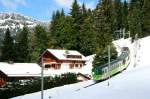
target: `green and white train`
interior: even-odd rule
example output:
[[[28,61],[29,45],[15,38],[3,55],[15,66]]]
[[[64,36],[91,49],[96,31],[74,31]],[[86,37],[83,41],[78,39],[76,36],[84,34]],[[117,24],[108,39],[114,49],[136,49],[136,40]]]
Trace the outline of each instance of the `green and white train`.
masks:
[[[98,81],[104,80],[110,77],[111,76],[112,76],[122,71],[127,68],[130,62],[130,52],[128,47],[123,47],[122,50],[122,52],[120,56],[115,60],[110,62],[110,66],[108,66],[108,63],[97,67],[94,67],[92,70],[92,74],[93,80]]]

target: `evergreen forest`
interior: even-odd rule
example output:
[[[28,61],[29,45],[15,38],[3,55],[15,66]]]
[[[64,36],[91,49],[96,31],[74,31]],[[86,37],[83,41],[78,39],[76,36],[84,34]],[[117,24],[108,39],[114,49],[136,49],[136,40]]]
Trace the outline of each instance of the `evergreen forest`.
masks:
[[[120,34],[114,31],[123,30],[124,28],[125,32],[130,31],[132,37],[134,40],[136,33],[139,38],[145,37],[150,35],[150,0],[132,0],[128,1],[116,0],[99,0],[99,1],[95,9],[88,9],[85,4],[79,5],[78,1],[74,0],[69,13],[66,14],[63,9],[59,10],[53,12],[52,18],[49,24],[48,28],[41,25],[37,25],[32,31],[25,25],[18,35],[14,38],[12,37],[9,28],[6,32],[0,50],[0,61],[5,61],[5,62],[9,61],[20,62],[38,62],[39,57],[47,48],[57,49],[76,50],[86,56],[93,54],[97,55],[94,62],[95,65],[99,65],[105,63],[107,60],[107,48],[110,44],[112,53],[111,58],[115,59],[117,54],[115,49],[113,45],[112,46],[112,41],[118,39],[120,36]]]

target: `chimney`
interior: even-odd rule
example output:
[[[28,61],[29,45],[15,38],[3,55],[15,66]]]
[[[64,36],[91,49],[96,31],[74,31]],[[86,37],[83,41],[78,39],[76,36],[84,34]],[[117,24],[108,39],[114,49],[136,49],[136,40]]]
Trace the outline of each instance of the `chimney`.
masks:
[[[8,61],[9,64],[14,64],[14,62],[12,61]]]

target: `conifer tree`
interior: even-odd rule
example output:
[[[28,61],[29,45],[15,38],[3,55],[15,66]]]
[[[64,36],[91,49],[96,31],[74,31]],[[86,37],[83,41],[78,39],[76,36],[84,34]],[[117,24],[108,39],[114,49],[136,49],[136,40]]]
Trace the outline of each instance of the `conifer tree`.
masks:
[[[107,51],[107,47],[108,45],[112,45],[112,36],[113,32],[112,25],[113,20],[112,19],[112,1],[110,0],[102,0],[102,1],[100,0],[99,4],[98,4],[96,9],[95,12],[95,28],[97,36],[97,40],[95,40],[99,43],[97,43],[96,56],[93,63],[95,65],[93,66],[98,66],[103,64],[106,63],[107,63],[107,55],[108,57]],[[115,49],[114,51],[116,52]]]
[[[4,61],[13,61],[14,59],[14,43],[12,37],[11,37],[9,29],[7,29],[5,35],[2,46],[1,50],[2,52],[1,51],[2,56],[1,54],[1,60]]]
[[[128,20],[128,16],[129,12],[128,9],[128,5],[127,1],[124,1],[123,5],[122,14],[122,28],[125,28],[127,32],[129,29]]]
[[[81,8],[80,7],[77,1],[78,0],[74,0],[73,4],[72,5],[71,13],[70,13],[72,17],[74,20],[74,26],[73,27],[74,33],[73,33],[75,37],[75,42],[77,43],[74,44],[74,48],[72,49],[77,50],[79,51],[81,48],[80,44],[79,44],[81,40],[80,35],[80,31],[79,31],[81,28],[80,24],[81,25],[83,21]]]
[[[87,17],[87,10],[84,3],[83,2],[82,9],[82,16],[83,18]]]
[[[48,48],[49,48],[48,44],[49,42],[49,38],[47,37],[49,37],[47,32],[45,28],[43,26],[39,25],[38,25],[34,28],[34,32],[31,39],[33,39],[32,42],[32,50],[31,57],[32,55],[31,60],[33,62],[37,62],[38,60],[38,59],[43,52]]]
[[[137,33],[139,37],[142,37],[142,21],[143,17],[142,19],[142,13],[141,2],[138,0],[131,0],[130,4],[129,13],[129,29],[131,33],[131,36],[134,38]]]
[[[62,9],[61,12],[61,16],[65,16],[64,9]]]
[[[97,35],[97,43],[98,41],[97,48],[98,46],[97,50],[105,48],[107,45],[111,44],[113,31],[112,30],[112,13],[111,8],[112,10],[112,4],[111,0],[102,0],[102,1],[100,0],[99,4],[98,4],[96,9],[95,12],[95,20],[94,18],[95,22],[95,28]]]
[[[52,38],[51,44],[53,46],[51,46],[52,48],[63,49],[74,49],[75,47],[74,48],[76,40],[76,35],[73,29],[74,29],[74,19],[70,16],[61,15],[59,18],[55,18],[57,17],[55,16],[54,20],[51,21],[56,23],[54,24],[53,22],[51,25],[52,28],[56,27],[55,28],[54,32],[53,29],[49,32],[52,32],[50,33]]]
[[[91,10],[87,10],[84,4],[82,6],[82,16],[83,20],[82,24],[79,25],[81,26],[80,33],[80,43],[79,43],[81,48],[79,50],[81,53],[87,56],[88,55],[90,55],[94,53],[96,49],[96,41],[95,36],[96,38],[96,33],[95,33],[93,25],[94,21],[92,17],[93,17],[92,14]]]
[[[142,11],[142,20],[143,18],[142,23],[142,31],[145,36],[146,36],[150,35],[150,0],[140,0],[141,2],[141,6],[143,2]]]
[[[81,9],[77,1],[78,0],[74,0],[73,4],[72,5],[71,13],[70,13],[72,17],[72,19],[73,17],[75,22],[79,22],[79,21],[81,17]]]
[[[39,25],[38,24],[35,28],[35,31],[34,31],[36,39],[37,44],[36,47],[40,49],[40,55],[42,53],[47,49],[48,45],[48,36],[46,30],[43,26]]]
[[[59,36],[57,37],[59,44],[58,46],[63,49],[74,49],[74,45],[76,42],[76,40],[73,28],[74,28],[74,24],[73,21],[74,21],[72,17],[68,16],[64,16],[66,17],[61,17],[60,20],[59,28],[60,26],[59,31]]]
[[[81,30],[80,31],[81,35],[80,36],[81,40],[80,43],[81,49],[79,50],[82,54],[88,56],[86,55],[90,55],[94,53],[95,53],[96,47],[96,34],[94,30],[93,23],[93,21],[91,17],[89,16],[85,18],[83,24],[81,26]]]
[[[30,61],[29,50],[29,46],[28,37],[29,31],[27,26],[24,26],[20,34],[19,35],[16,46],[17,48],[17,56],[15,57],[17,57],[16,61],[19,62],[29,62]]]
[[[123,21],[122,23],[123,19],[122,21],[123,14],[122,11],[122,5],[121,0],[114,0],[113,5],[113,27],[114,31],[124,28],[122,25],[123,25]]]
[[[51,42],[52,48],[58,48],[59,42],[59,38],[60,28],[61,30],[60,25],[61,21],[60,20],[61,16],[61,12],[58,10],[57,9],[56,13],[53,13],[52,22],[51,20],[50,29],[50,36],[52,37]],[[63,13],[63,12],[62,11],[62,13]],[[64,15],[63,14],[63,16],[64,16]]]

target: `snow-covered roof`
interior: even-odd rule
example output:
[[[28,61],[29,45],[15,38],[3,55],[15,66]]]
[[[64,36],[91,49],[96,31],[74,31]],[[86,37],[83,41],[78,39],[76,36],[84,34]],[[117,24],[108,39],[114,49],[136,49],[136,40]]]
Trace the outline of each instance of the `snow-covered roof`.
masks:
[[[38,64],[34,63],[14,63],[10,64],[8,63],[0,62],[0,71],[7,75],[9,77],[23,77],[21,76],[26,77],[39,76],[41,72],[41,68]]]
[[[81,60],[86,61],[86,60],[85,56],[78,52],[79,51],[71,50],[65,50],[51,49],[47,49],[47,51],[54,55],[57,59],[62,60]],[[66,55],[79,55],[83,58],[79,59],[81,58],[67,58]]]

